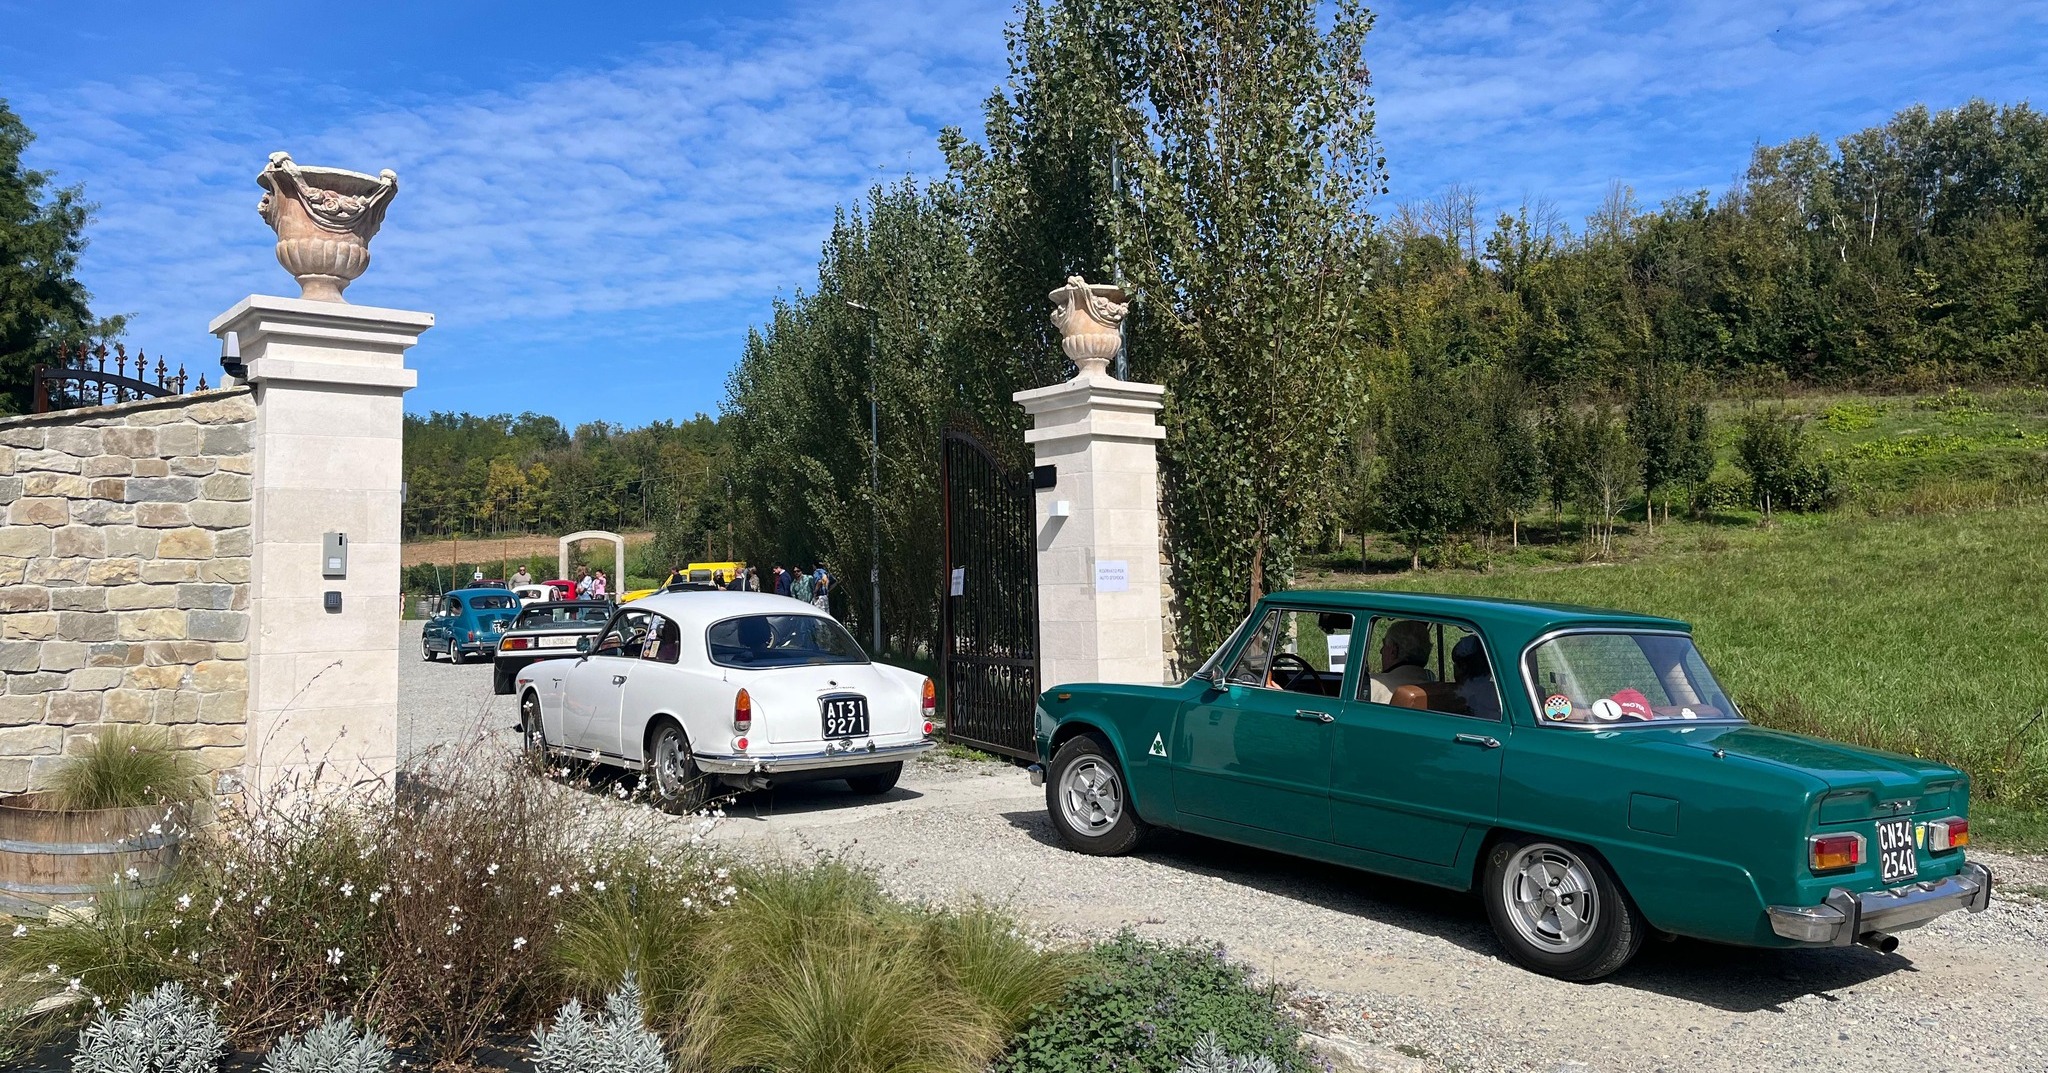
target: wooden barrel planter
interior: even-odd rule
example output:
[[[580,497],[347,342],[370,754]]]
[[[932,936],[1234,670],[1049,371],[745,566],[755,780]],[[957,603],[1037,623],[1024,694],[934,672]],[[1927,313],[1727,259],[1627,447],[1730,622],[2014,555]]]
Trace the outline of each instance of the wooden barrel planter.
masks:
[[[72,811],[50,808],[48,795],[33,793],[0,799],[0,912],[40,916],[56,908],[88,905],[101,893],[116,889],[139,892],[164,881],[173,870],[192,825],[193,807],[183,804]]]

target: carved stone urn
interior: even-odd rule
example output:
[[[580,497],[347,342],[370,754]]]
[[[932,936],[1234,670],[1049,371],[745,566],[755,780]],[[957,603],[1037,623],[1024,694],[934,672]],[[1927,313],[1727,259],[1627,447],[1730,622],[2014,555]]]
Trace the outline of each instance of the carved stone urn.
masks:
[[[1128,297],[1121,288],[1106,284],[1089,284],[1080,275],[1068,276],[1066,286],[1051,292],[1049,296],[1055,305],[1050,319],[1062,334],[1062,346],[1065,353],[1077,365],[1077,377],[1106,376],[1108,363],[1116,354],[1121,344],[1120,326],[1128,310]]]
[[[397,186],[396,174],[387,168],[375,177],[347,170],[298,166],[286,152],[275,152],[256,180],[265,193],[257,210],[277,234],[276,255],[281,265],[299,281],[304,299],[343,303],[342,290],[365,271],[370,259],[368,244],[378,231]]]

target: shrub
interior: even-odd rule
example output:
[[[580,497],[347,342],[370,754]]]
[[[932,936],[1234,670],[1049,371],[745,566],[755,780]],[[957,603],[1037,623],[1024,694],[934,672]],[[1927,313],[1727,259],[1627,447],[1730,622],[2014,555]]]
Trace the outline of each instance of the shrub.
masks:
[[[190,802],[208,795],[207,775],[197,762],[181,751],[173,749],[167,732],[157,727],[114,725],[98,732],[84,752],[69,759],[57,769],[50,799],[57,808],[69,810],[113,809]]]
[[[392,1067],[394,1056],[385,1039],[379,1033],[359,1031],[352,1019],[326,1013],[320,1025],[299,1036],[285,1036],[273,1046],[262,1065],[263,1073],[387,1073]]]
[[[136,996],[118,1011],[102,1010],[82,1032],[78,1050],[73,1060],[73,1073],[214,1073],[226,1050],[226,1036],[210,1008],[174,983],[165,983],[146,995]]]
[[[1833,472],[1826,463],[1812,459],[1806,451],[1803,432],[1799,425],[1780,411],[1757,409],[1744,417],[1737,449],[1738,466],[1750,477],[1752,496],[1766,515],[1777,509],[1804,511],[1820,509],[1830,504],[1836,496]]]
[[[1204,1034],[1181,1064],[1179,1073],[1278,1073],[1277,1066],[1265,1056],[1232,1056],[1222,1045],[1215,1033],[1212,1031]]]
[[[573,998],[560,1010],[553,1030],[541,1025],[533,1033],[535,1067],[541,1073],[667,1073],[669,1064],[658,1038],[645,1027],[640,992],[630,975],[608,999],[603,1015],[586,1015],[580,1002]]]
[[[1874,427],[1882,411],[1879,407],[1860,403],[1841,403],[1825,408],[1821,418],[1821,424],[1830,431],[1841,433],[1861,431]]]
[[[1106,1069],[1150,1073],[1176,1073],[1182,1056],[1190,1055],[1207,1035],[1234,1055],[1266,1058],[1279,1071],[1306,1071],[1307,1063],[1298,1047],[1299,1030],[1279,1006],[1273,993],[1251,987],[1246,970],[1225,960],[1220,949],[1144,942],[1128,931],[1092,950],[1089,968],[1068,986],[1060,1002],[1044,1008],[1015,1040],[995,1068],[1005,1073],[1079,1073]]]

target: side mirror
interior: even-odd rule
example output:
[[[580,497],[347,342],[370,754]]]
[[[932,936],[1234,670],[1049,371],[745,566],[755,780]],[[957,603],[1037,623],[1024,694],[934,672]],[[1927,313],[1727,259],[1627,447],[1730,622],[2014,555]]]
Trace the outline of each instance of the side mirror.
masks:
[[[1221,665],[1210,667],[1201,677],[1210,690],[1220,691],[1226,688],[1228,684],[1227,674]]]

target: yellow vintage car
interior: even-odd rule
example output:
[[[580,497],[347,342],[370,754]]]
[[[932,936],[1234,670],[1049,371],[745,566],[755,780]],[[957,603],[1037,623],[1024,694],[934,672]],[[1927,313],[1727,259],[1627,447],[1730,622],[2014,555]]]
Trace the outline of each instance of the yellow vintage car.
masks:
[[[745,562],[726,561],[722,562],[692,562],[684,569],[682,578],[671,577],[661,586],[630,591],[621,595],[619,602],[628,603],[659,592],[698,591],[720,589],[732,578],[746,569]]]

